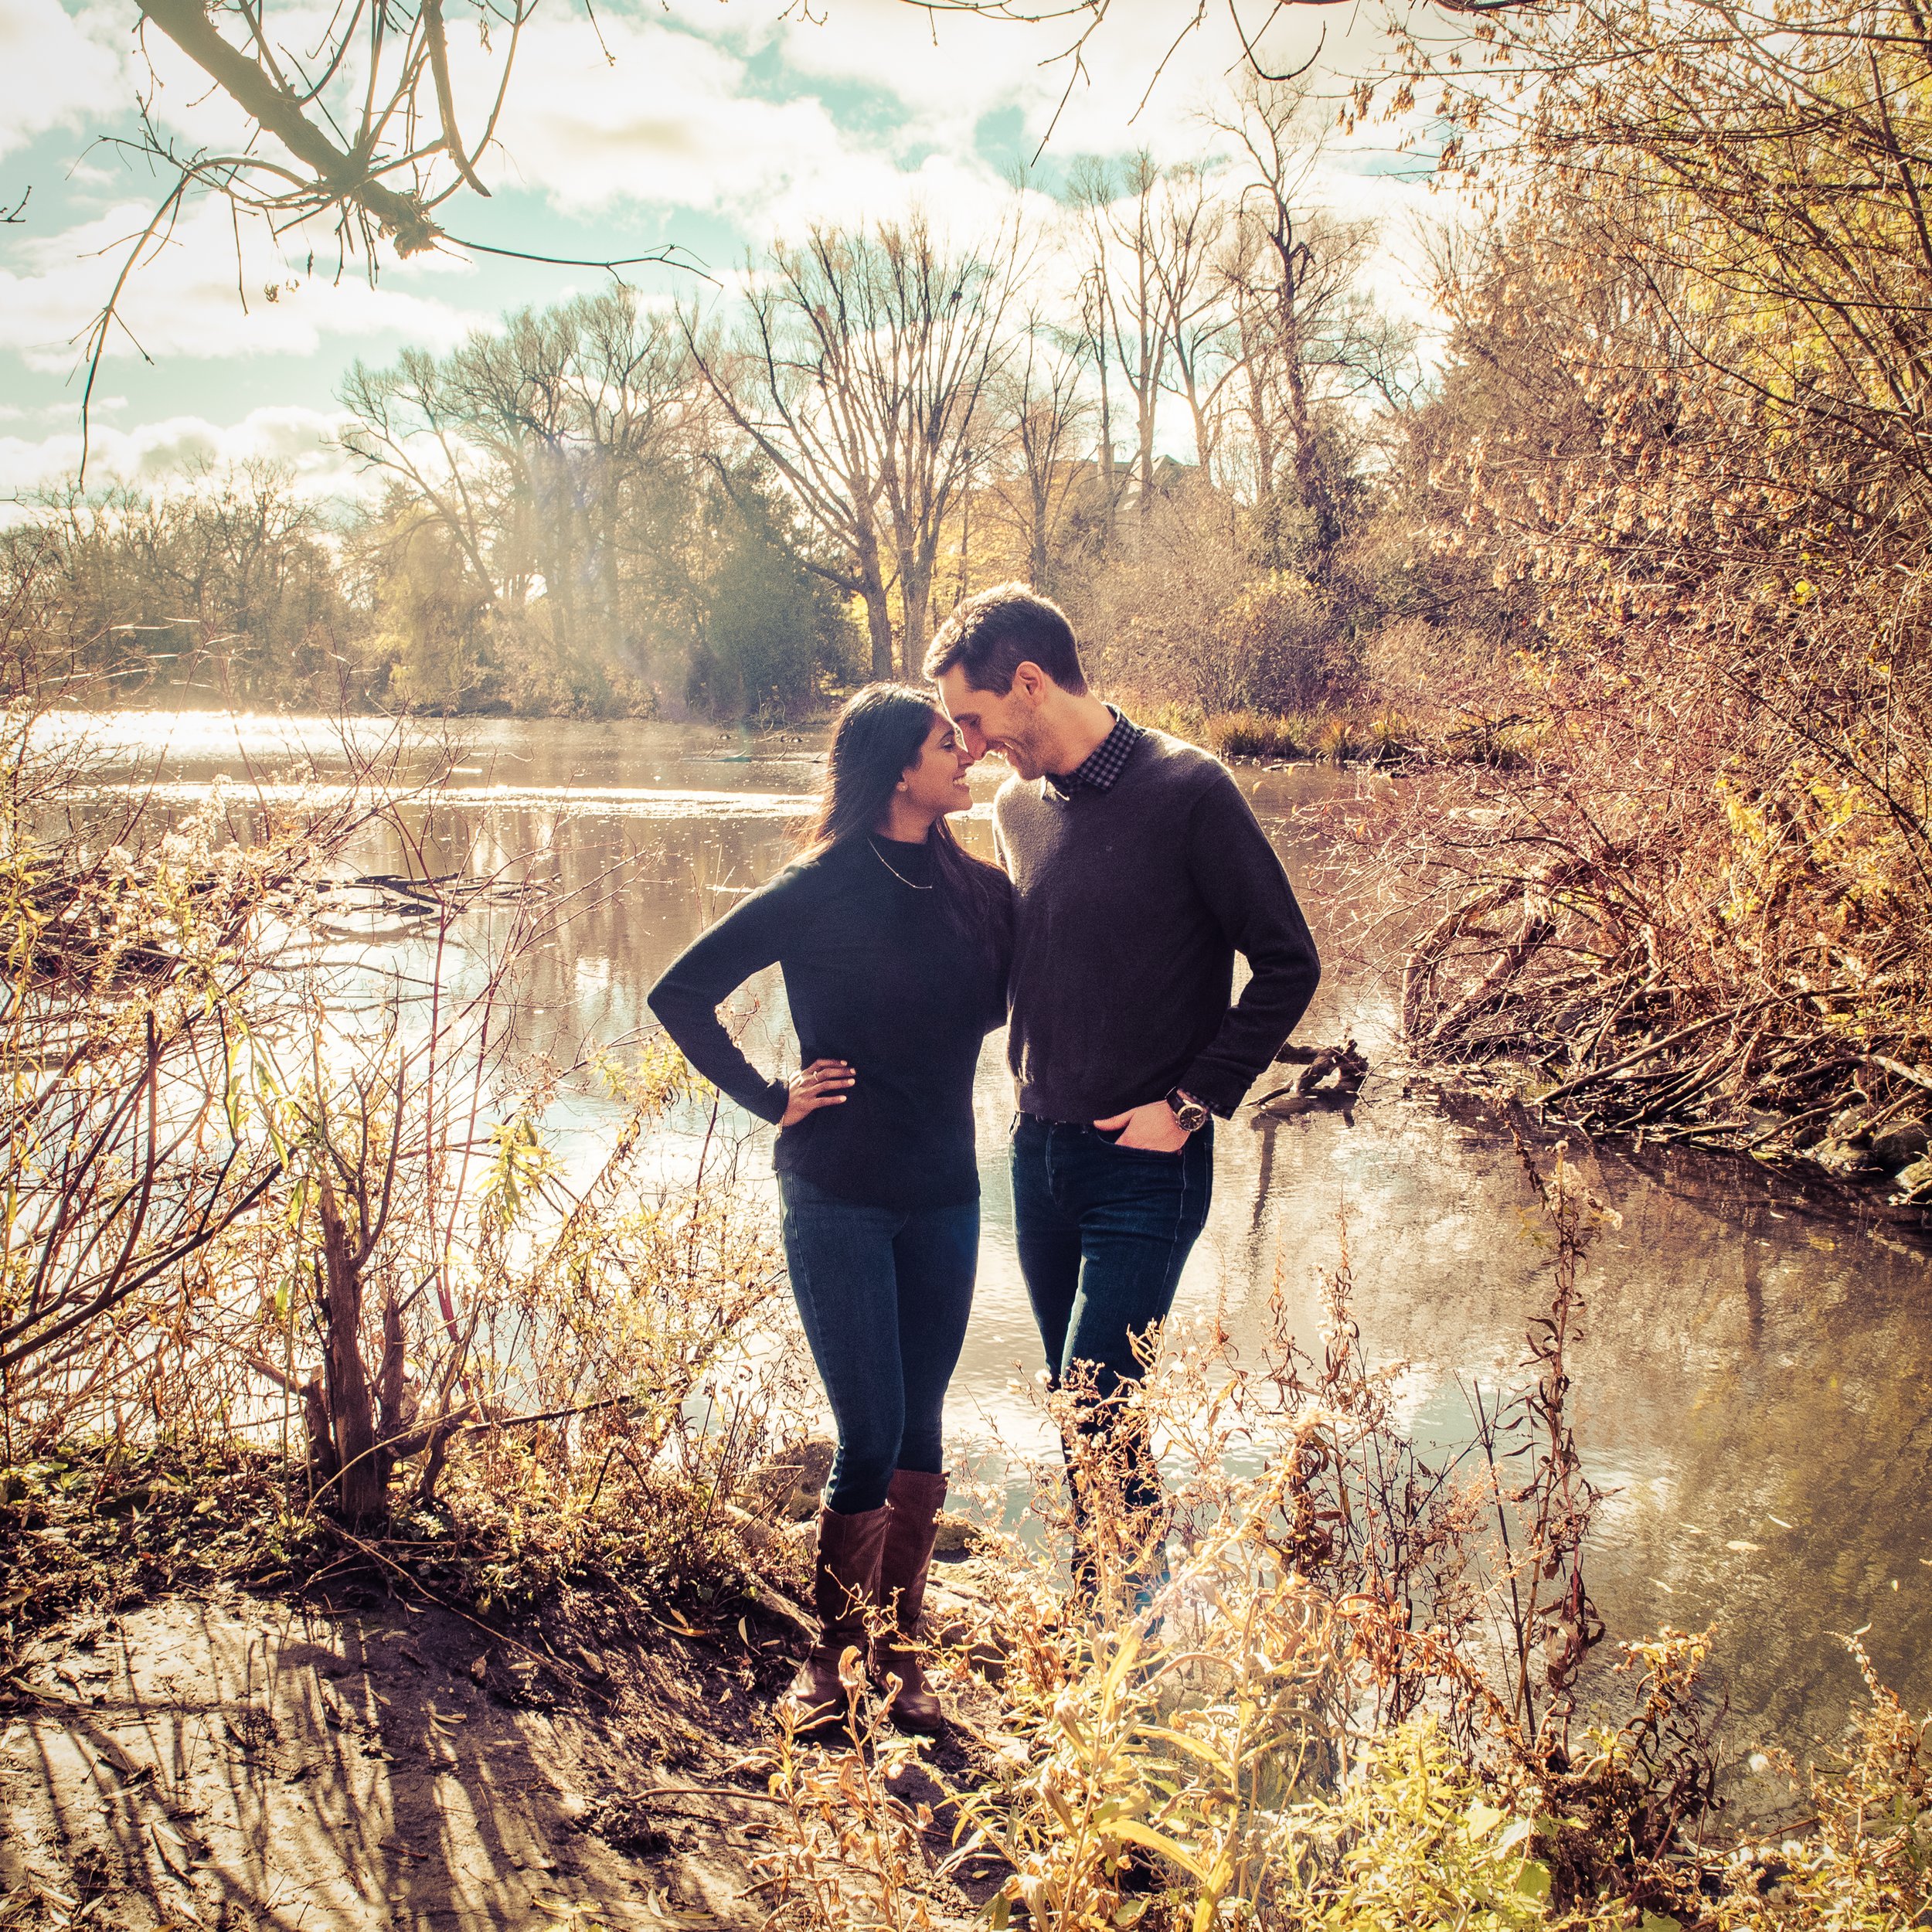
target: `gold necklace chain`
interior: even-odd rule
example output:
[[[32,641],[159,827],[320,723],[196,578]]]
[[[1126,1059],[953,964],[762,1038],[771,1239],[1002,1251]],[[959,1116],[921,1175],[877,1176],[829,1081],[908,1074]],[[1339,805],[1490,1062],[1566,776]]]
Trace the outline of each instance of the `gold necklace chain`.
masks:
[[[869,834],[867,841],[869,847],[879,862],[893,876],[910,889],[920,891],[930,891],[934,889],[930,883],[922,885],[908,879],[886,859],[872,837]]]

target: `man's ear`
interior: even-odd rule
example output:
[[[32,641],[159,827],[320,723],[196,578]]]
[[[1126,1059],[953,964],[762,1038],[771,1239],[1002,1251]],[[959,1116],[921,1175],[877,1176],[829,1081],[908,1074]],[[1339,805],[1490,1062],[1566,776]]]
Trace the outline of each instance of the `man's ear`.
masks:
[[[1052,681],[1039,665],[1031,661],[1022,661],[1014,668],[1010,689],[1012,693],[1022,696],[1030,706],[1038,709],[1053,688]]]

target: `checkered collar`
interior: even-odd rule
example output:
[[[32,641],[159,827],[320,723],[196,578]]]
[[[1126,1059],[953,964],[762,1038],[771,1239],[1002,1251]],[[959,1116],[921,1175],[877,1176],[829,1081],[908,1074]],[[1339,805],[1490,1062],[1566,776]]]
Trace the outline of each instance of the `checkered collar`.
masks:
[[[1115,706],[1107,706],[1116,722],[1109,733],[1082,764],[1070,774],[1046,774],[1043,782],[1063,799],[1070,799],[1078,789],[1088,788],[1104,793],[1110,790],[1121,775],[1142,731]]]

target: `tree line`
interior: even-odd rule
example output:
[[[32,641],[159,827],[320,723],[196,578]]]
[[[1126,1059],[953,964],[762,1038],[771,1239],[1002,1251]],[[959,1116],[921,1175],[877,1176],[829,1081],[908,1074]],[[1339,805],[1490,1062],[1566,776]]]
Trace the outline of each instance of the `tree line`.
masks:
[[[1413,335],[1379,310],[1365,281],[1376,233],[1311,206],[1320,117],[1298,87],[1250,81],[1224,121],[1232,159],[1211,165],[1081,164],[1057,201],[1018,190],[986,235],[944,236],[925,218],[814,230],[747,264],[740,298],[655,303],[622,286],[506,318],[441,357],[415,349],[345,379],[341,441],[372,485],[362,509],[331,526],[264,469],[148,495],[69,492],[10,536],[9,570],[46,570],[49,634],[88,664],[165,686],[185,646],[237,698],[275,692],[437,709],[611,713],[689,706],[716,716],[798,715],[854,677],[910,675],[952,603],[984,582],[1025,576],[1121,640],[1137,682],[1216,707],[1303,700],[1339,682],[1387,599],[1356,582],[1349,547],[1383,503],[1387,442],[1418,395]],[[279,570],[316,586],[301,608],[262,609],[252,560],[267,543]]]

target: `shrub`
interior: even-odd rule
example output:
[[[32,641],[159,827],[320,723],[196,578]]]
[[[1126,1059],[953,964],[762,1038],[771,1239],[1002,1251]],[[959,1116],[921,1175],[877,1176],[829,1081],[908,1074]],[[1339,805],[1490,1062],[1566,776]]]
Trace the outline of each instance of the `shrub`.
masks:
[[[1348,701],[1362,682],[1359,657],[1329,598],[1297,573],[1256,571],[1250,512],[1197,480],[1158,501],[1121,536],[1121,545],[1065,600],[1087,648],[1091,672],[1101,684],[1216,713],[1247,709],[1281,712]]]
[[[1338,765],[1358,756],[1362,748],[1352,723],[1346,717],[1334,716],[1325,719],[1315,733],[1312,748],[1315,757],[1325,762]]]
[[[1222,757],[1293,758],[1303,754],[1308,736],[1305,726],[1300,718],[1269,715],[1253,710],[1219,713],[1207,721],[1206,736],[1209,747]]]

